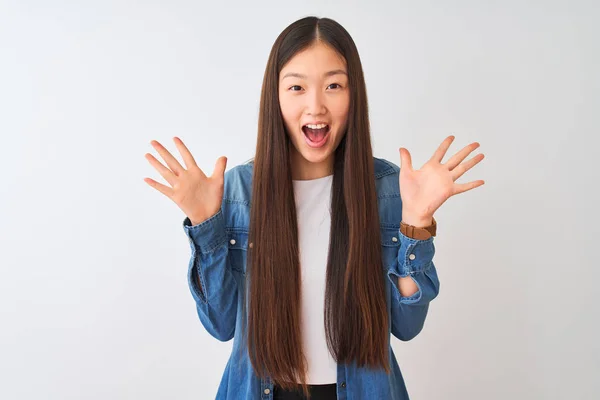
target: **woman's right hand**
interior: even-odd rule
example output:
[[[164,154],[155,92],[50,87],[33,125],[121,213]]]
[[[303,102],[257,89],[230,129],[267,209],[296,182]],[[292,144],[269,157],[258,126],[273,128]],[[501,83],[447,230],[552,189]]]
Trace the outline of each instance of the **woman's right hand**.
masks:
[[[175,202],[190,220],[193,225],[197,225],[217,213],[221,206],[224,188],[224,177],[227,161],[225,156],[220,157],[217,161],[212,175],[208,178],[197,165],[190,151],[178,137],[173,138],[188,170],[183,168],[179,162],[161,144],[154,140],[150,142],[167,164],[168,168],[150,154],[146,152],[145,157],[150,163],[171,186],[167,186],[148,178],[144,178],[145,182]]]

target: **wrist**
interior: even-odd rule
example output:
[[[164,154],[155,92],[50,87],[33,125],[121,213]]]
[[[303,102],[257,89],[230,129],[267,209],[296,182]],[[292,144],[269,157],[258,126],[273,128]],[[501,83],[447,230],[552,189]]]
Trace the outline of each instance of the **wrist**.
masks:
[[[402,221],[406,224],[414,226],[418,228],[422,228],[430,226],[433,222],[433,216],[420,216],[415,214],[409,213],[403,213],[402,217]]]

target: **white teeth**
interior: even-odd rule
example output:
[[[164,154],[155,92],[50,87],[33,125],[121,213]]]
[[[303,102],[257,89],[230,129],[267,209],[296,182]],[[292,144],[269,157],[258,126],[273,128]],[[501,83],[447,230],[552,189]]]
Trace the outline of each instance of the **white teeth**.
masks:
[[[311,124],[307,124],[306,126],[311,129],[320,129],[324,128],[328,126],[327,124],[321,124],[315,125]]]

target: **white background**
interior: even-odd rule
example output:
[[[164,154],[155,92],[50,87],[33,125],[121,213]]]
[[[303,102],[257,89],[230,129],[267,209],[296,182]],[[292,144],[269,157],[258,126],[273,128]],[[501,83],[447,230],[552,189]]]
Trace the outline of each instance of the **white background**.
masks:
[[[435,215],[439,224],[435,260],[441,283],[440,295],[431,305],[424,330],[410,342],[392,342],[412,400],[590,399],[600,395],[598,268],[598,177],[600,5],[593,1],[462,1],[265,2],[135,1],[0,1],[0,256],[0,399],[213,399],[233,343],[216,341],[200,325],[186,279],[190,248],[182,228],[183,214],[173,202],[146,184],[143,177],[164,181],[144,158],[155,138],[179,157],[171,137],[180,136],[208,174],[218,156],[229,156],[228,169],[254,156],[260,86],[269,51],[277,35],[290,23],[309,14],[336,19],[351,33],[359,49],[367,81],[375,155],[399,163],[398,147],[408,148],[418,169],[448,134],[457,135],[448,157],[476,140],[486,158],[457,182],[485,179],[485,185],[449,199]]]

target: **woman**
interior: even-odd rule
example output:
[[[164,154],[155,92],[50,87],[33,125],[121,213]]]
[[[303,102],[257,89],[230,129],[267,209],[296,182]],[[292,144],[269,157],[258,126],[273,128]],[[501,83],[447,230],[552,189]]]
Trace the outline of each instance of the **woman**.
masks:
[[[436,222],[432,215],[448,197],[482,185],[483,180],[460,185],[453,182],[482,159],[483,154],[461,163],[479,144],[473,142],[442,165],[441,161],[454,137],[446,138],[422,170],[414,170],[407,150],[400,148],[401,167],[372,155],[365,83],[357,48],[347,31],[332,19],[309,17],[294,22],[279,35],[270,53],[262,88],[255,159],[226,171],[226,157],[219,158],[211,177],[205,176],[180,138],[173,138],[187,168],[183,168],[161,144],[151,141],[169,168],[149,154],[145,156],[172,187],[145,178],[146,182],[174,201],[187,214],[183,224],[192,250],[187,279],[202,324],[210,334],[223,342],[234,338],[233,350],[218,389],[217,399],[409,399],[390,341],[391,334],[406,342],[421,332],[430,303],[439,293],[439,281],[433,259]]]

